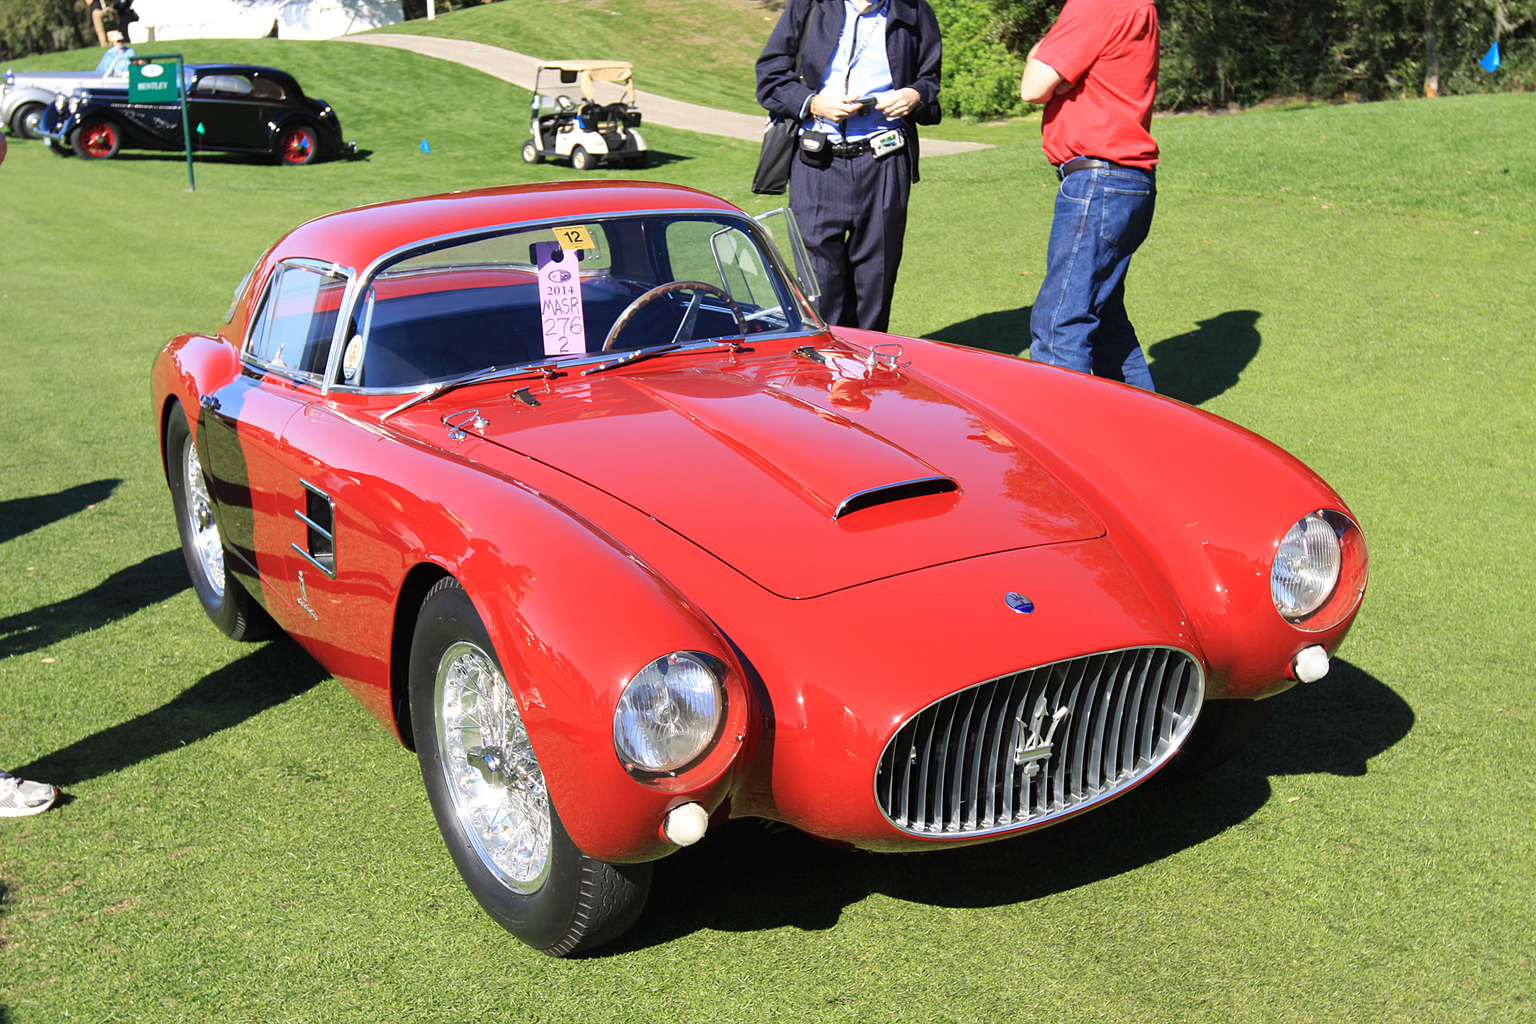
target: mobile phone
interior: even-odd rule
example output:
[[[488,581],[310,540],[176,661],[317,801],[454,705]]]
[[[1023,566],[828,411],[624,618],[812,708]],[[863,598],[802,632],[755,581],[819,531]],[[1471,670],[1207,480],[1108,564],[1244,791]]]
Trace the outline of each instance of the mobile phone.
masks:
[[[859,115],[866,115],[872,112],[876,104],[876,98],[872,95],[865,95],[854,101],[859,105],[856,113]]]

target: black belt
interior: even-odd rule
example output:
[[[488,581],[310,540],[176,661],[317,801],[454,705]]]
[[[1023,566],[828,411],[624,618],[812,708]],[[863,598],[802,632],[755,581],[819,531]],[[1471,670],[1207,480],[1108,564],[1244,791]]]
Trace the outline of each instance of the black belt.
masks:
[[[834,157],[850,158],[864,155],[873,152],[868,140],[859,140],[854,142],[829,143],[828,148]]]
[[[1069,160],[1055,167],[1059,180],[1064,179],[1066,175],[1082,170],[1089,169],[1121,168],[1130,169],[1138,169],[1092,157],[1079,156]]]

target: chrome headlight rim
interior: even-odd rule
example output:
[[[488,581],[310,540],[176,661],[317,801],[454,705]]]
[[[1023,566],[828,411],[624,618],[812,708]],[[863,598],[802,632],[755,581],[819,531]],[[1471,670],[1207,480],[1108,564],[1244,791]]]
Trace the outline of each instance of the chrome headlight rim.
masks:
[[[729,717],[729,701],[725,684],[729,669],[725,662],[707,652],[680,650],[659,657],[648,663],[628,680],[615,707],[613,723],[613,743],[616,756],[627,773],[641,782],[672,778],[700,765],[718,745]],[[667,680],[677,668],[694,675],[695,685],[701,676],[708,681],[708,689],[694,694],[705,699],[703,709],[685,700],[682,705],[682,714],[700,716],[696,723],[682,722],[683,729],[692,728],[693,737],[674,750],[671,756],[659,756],[635,742],[636,726],[655,725],[656,687],[667,688]],[[674,682],[685,685],[688,679],[680,677]]]
[[[1270,574],[1271,599],[1278,615],[1290,625],[1304,632],[1322,632],[1333,628],[1348,618],[1358,606],[1366,587],[1368,560],[1362,533],[1352,517],[1340,510],[1323,508],[1309,512],[1296,521],[1276,543]],[[1296,578],[1321,568],[1330,576],[1326,586],[1314,587],[1317,593],[1304,599],[1297,598],[1293,584]],[[1335,562],[1331,568],[1312,564],[1308,545],[1321,545],[1321,558]]]

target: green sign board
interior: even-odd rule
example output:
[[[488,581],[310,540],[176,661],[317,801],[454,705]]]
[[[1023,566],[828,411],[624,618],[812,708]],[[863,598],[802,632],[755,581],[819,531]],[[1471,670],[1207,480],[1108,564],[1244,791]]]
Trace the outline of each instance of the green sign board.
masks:
[[[178,61],[146,61],[129,64],[129,102],[173,102],[180,98]]]

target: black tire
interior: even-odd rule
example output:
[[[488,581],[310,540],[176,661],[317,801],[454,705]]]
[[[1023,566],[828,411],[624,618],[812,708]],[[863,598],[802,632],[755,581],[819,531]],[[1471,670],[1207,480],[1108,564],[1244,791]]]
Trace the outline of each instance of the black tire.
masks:
[[[613,865],[586,857],[570,839],[548,794],[517,706],[480,617],[457,579],[443,578],[426,594],[416,623],[409,663],[409,696],[413,734],[428,796],[449,853],[472,894],[492,918],[525,944],[553,956],[565,956],[608,942],[632,926],[645,905],[652,872],[651,864]]]
[[[10,123],[10,128],[13,135],[22,139],[36,139],[42,137],[37,128],[37,122],[45,108],[44,104],[35,102],[21,104],[13,111]]]
[[[224,634],[235,640],[258,640],[275,632],[275,623],[234,577],[225,571],[222,543],[212,512],[198,454],[181,405],[176,402],[170,411],[166,428],[164,459],[181,546],[195,592],[207,615]]]
[[[110,159],[119,153],[122,140],[121,127],[108,117],[94,116],[85,120],[70,135],[70,143],[74,153],[84,159]]]
[[[1179,750],[1160,771],[1159,776],[1169,780],[1186,779],[1213,769],[1241,752],[1258,732],[1268,714],[1268,701],[1217,700],[1204,703],[1194,727]]]
[[[523,161],[528,164],[537,164],[541,162],[543,158],[539,148],[533,140],[529,139],[523,143],[521,150],[521,156]]]
[[[73,151],[68,143],[50,138],[47,140],[49,147],[56,155],[68,157],[73,155]]]
[[[584,147],[579,145],[574,147],[571,153],[571,165],[574,170],[583,172],[589,170],[593,165],[592,157]]]
[[[288,125],[279,132],[275,153],[279,162],[286,166],[302,166],[315,162],[318,158],[320,150],[318,134],[312,126],[306,124]]]

